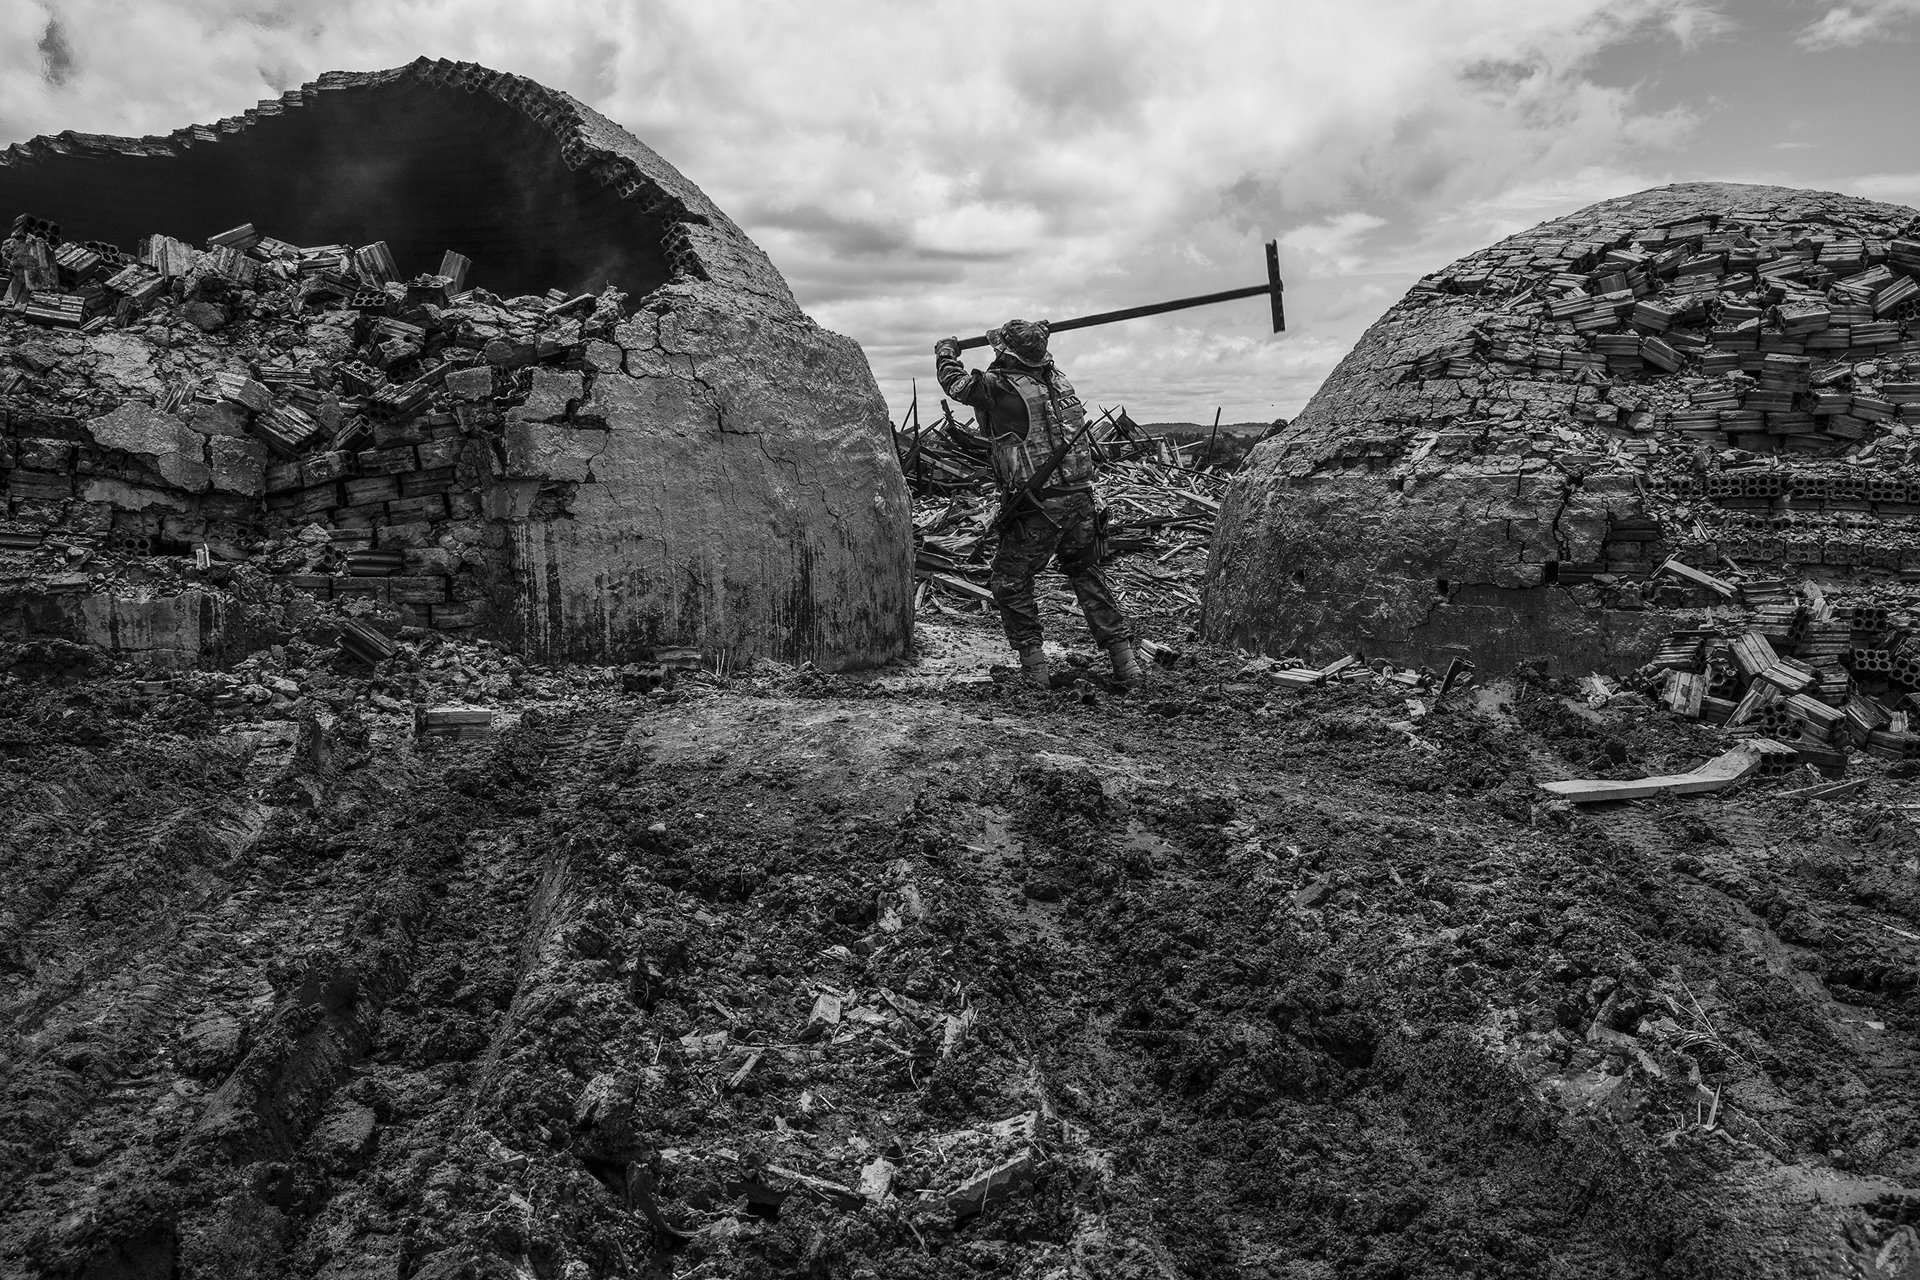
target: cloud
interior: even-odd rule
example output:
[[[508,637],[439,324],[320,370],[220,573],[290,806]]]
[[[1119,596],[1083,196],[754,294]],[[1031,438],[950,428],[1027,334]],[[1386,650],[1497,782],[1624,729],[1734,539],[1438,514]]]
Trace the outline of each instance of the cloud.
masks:
[[[1648,111],[1630,88],[1601,83],[1593,67],[1604,50],[1663,32],[1683,42],[1710,40],[1728,25],[1716,6],[1691,0],[1304,0],[1286,5],[1092,0],[935,6],[844,0],[773,6],[741,0],[159,0],[51,0],[0,6],[0,141],[60,130],[145,134],[230,114],[328,69],[396,66],[422,53],[483,61],[574,92],[660,150],[766,247],[815,318],[863,343],[890,400],[931,373],[931,340],[1021,315],[1058,318],[1259,282],[1263,240],[1281,241],[1291,331],[1273,336],[1259,299],[1061,336],[1062,357],[1093,399],[1127,394],[1145,417],[1190,417],[1217,402],[1246,419],[1293,412],[1371,320],[1421,274],[1506,232],[1646,183],[1647,157],[1684,140],[1695,122],[1684,110]],[[62,82],[44,77],[38,45],[56,17],[68,49]]]
[[[1895,34],[1906,23],[1920,16],[1920,0],[1854,0],[1854,2],[1831,6],[1821,17],[1803,29],[1795,38],[1802,47],[1811,50],[1826,50],[1850,47]]]
[[[42,77],[56,87],[64,84],[73,68],[73,56],[58,18],[49,18],[36,48],[42,56]]]
[[[1710,3],[1679,7],[1665,17],[1666,30],[1687,50],[1694,50],[1710,42],[1730,36],[1738,29],[1738,23]]]
[[[1348,274],[1359,270],[1364,260],[1360,255],[1361,242],[1372,232],[1387,224],[1385,219],[1371,213],[1351,211],[1320,222],[1292,228],[1277,237],[1279,244],[1288,250],[1293,258],[1308,266],[1318,274]]]
[[[1920,172],[1902,174],[1880,173],[1866,175],[1845,180],[1840,188],[1846,192],[1875,200],[1920,208]]]

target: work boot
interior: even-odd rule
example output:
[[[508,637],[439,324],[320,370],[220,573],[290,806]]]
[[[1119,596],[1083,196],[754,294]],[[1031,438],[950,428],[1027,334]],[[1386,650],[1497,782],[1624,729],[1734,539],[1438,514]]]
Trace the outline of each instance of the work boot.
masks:
[[[1113,669],[1112,685],[1118,690],[1130,690],[1138,687],[1143,677],[1132,642],[1122,639],[1107,646]]]
[[[1034,687],[1042,689],[1050,688],[1050,675],[1048,663],[1042,646],[1036,645],[1030,648],[1018,651],[1022,675],[1026,682]]]

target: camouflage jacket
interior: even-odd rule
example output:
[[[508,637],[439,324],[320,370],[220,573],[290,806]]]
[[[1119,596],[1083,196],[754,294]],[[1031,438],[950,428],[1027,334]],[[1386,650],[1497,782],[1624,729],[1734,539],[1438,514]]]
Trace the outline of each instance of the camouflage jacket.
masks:
[[[975,409],[978,424],[990,443],[995,478],[1004,493],[1021,489],[1061,444],[1074,436],[1085,422],[1085,409],[1073,387],[1050,361],[1038,371],[999,356],[985,370],[968,370],[956,356],[937,358],[935,370],[946,395]],[[1093,448],[1084,437],[1076,443],[1053,474],[1046,488],[1049,492],[1089,488],[1094,476]]]

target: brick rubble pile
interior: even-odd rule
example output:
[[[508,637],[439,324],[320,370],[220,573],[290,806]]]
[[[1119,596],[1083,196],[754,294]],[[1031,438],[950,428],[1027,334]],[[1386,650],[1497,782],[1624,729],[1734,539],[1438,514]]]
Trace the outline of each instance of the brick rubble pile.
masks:
[[[528,423],[593,428],[585,402],[598,361],[619,367],[620,349],[603,341],[621,319],[623,294],[498,297],[466,283],[471,263],[450,251],[437,273],[401,280],[385,244],[293,246],[243,225],[196,248],[156,234],[128,254],[109,244],[63,242],[57,223],[24,216],[13,224],[53,262],[57,277],[0,315],[0,598],[87,592],[169,592],[191,583],[291,588],[311,601],[364,602],[398,625],[460,631],[487,620],[504,537],[480,508],[487,474],[547,474],[533,502],[562,512],[579,477],[548,459],[516,456],[552,446],[521,429]]]
[[[1611,518],[1599,558],[1543,564],[1546,585],[1597,587],[1621,604],[1667,585],[1716,606],[1711,624],[1672,635],[1634,681],[1678,712],[1786,742],[1808,763],[1838,768],[1855,749],[1896,760],[1920,757],[1920,739],[1908,727],[1920,680],[1920,430],[1920,219],[1874,212],[1887,207],[1838,200],[1819,211],[1770,206],[1633,227],[1598,227],[1570,240],[1555,223],[1535,238],[1517,237],[1422,281],[1416,293],[1509,296],[1510,301],[1450,345],[1418,352],[1402,379],[1460,388],[1462,413],[1444,416],[1416,442],[1415,455],[1483,448],[1494,425],[1527,416],[1541,398],[1572,410],[1573,424],[1519,436],[1518,443],[1578,478],[1605,467],[1634,472],[1645,496],[1645,516]]]

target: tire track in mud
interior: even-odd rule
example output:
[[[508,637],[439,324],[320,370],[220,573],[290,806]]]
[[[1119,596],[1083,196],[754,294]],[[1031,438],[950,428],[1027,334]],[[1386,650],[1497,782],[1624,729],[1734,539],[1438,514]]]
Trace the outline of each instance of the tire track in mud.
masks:
[[[529,986],[559,932],[577,909],[572,861],[575,849],[568,843],[544,843],[535,885],[521,908],[523,939],[517,953],[515,993],[481,1060],[473,1090],[477,1099],[490,1086],[504,1043],[514,1029],[529,997]],[[538,768],[549,779],[560,777],[568,781],[548,792],[550,808],[568,812],[605,769],[610,752],[621,747],[630,716],[602,715],[568,725],[564,741],[550,742]],[[455,937],[450,944],[457,947],[461,941]]]
[[[326,1274],[389,1273],[412,1252],[412,1225],[429,1199],[442,1196],[426,1169],[472,1145],[491,1146],[478,1112],[496,1089],[499,1060],[530,1002],[540,997],[542,969],[579,906],[571,843],[543,838],[556,817],[569,813],[598,780],[632,715],[588,713],[522,734],[537,740],[538,751],[525,744],[528,813],[484,811],[463,831],[458,858],[438,870],[437,884],[445,888],[415,926],[406,959],[409,980],[384,1003],[426,1015],[423,1022],[379,1023],[345,1083],[349,1108],[400,1090],[412,1095],[406,1105],[379,1104],[381,1148],[409,1152],[406,1181],[414,1185],[404,1198],[369,1186],[349,1172],[335,1178],[323,1203],[314,1204],[290,1253]],[[487,981],[504,947],[512,959],[495,1013],[492,998],[453,1002],[476,1006],[485,1031],[447,1039],[444,1017],[421,1045],[421,1027],[432,1027],[442,985]],[[430,1072],[456,1066],[458,1075],[441,1088],[418,1089],[421,1065]],[[335,1161],[310,1145],[300,1153],[308,1166],[323,1170]],[[505,1266],[525,1263],[497,1250],[491,1252]]]
[[[227,793],[200,795],[161,814],[121,821],[112,810],[84,827],[86,855],[64,893],[51,901],[25,940],[30,948],[40,937],[73,960],[43,965],[5,1013],[9,1041],[0,1087],[9,1104],[0,1159],[0,1184],[13,1192],[0,1200],[0,1265],[34,1234],[26,1225],[55,1217],[62,1207],[57,1178],[27,1176],[62,1151],[77,1167],[92,1168],[95,1185],[140,1172],[151,1153],[142,1147],[115,1149],[89,1136],[88,1130],[135,1124],[167,1102],[176,1078],[171,1061],[171,1031],[207,998],[207,987],[224,963],[233,963],[231,940],[245,929],[276,923],[259,909],[256,891],[228,875],[247,857],[274,812],[260,797],[287,757],[255,746],[237,787]],[[119,879],[121,867],[144,864],[145,855],[159,855],[166,878],[134,897],[143,918],[119,925],[129,903]]]
[[[192,989],[205,980],[206,961],[231,926],[218,918],[235,889],[199,861],[172,870],[182,883],[143,895],[147,917],[99,938],[102,913],[83,875],[25,937],[28,948],[45,939],[49,953],[57,943],[66,956],[48,955],[24,993],[0,1011],[8,1032],[8,1051],[0,1072],[0,1086],[15,1108],[7,1137],[28,1151],[48,1149],[84,1115],[91,1100],[153,1055],[161,1034],[194,999]],[[119,832],[110,821],[90,835],[97,865],[112,868],[132,850],[158,843],[187,824],[206,822],[205,814],[186,808]],[[245,855],[245,835],[220,842],[223,858]]]
[[[432,904],[413,882],[436,873],[392,856],[391,811],[314,866],[289,869],[280,857],[253,864],[251,856],[264,835],[285,841],[287,813],[259,798],[289,775],[290,744],[283,739],[253,754],[241,790],[252,798],[201,817],[228,872],[199,871],[198,888],[157,898],[144,919],[105,943],[68,939],[86,961],[15,1005],[15,1035],[31,1030],[34,1051],[14,1056],[6,1094],[17,1102],[20,1163],[43,1165],[64,1136],[87,1127],[88,1111],[104,1098],[121,1124],[158,1112],[166,1116],[144,1142],[112,1152],[91,1181],[130,1183],[137,1190],[119,1200],[156,1202],[157,1211],[124,1216],[62,1213],[57,1173],[24,1183],[0,1222],[7,1253],[34,1243],[38,1267],[57,1270],[115,1257],[156,1260],[180,1249],[179,1206],[191,1211],[198,1183],[218,1190],[223,1167],[294,1155],[340,1083],[371,1044],[384,998],[407,977],[411,931]],[[209,1095],[182,1076],[169,1033],[197,1012],[225,1024],[235,1061]],[[99,842],[94,863],[106,869],[182,819],[196,817],[191,808],[122,829],[121,839]],[[84,909],[87,885],[81,877],[40,927],[55,927]],[[261,977],[277,964],[285,992],[276,999]],[[81,1027],[89,1036],[84,1059],[72,1051],[68,1036]],[[99,1159],[83,1142],[69,1157],[84,1168]],[[375,939],[360,937],[369,918],[385,920]]]

